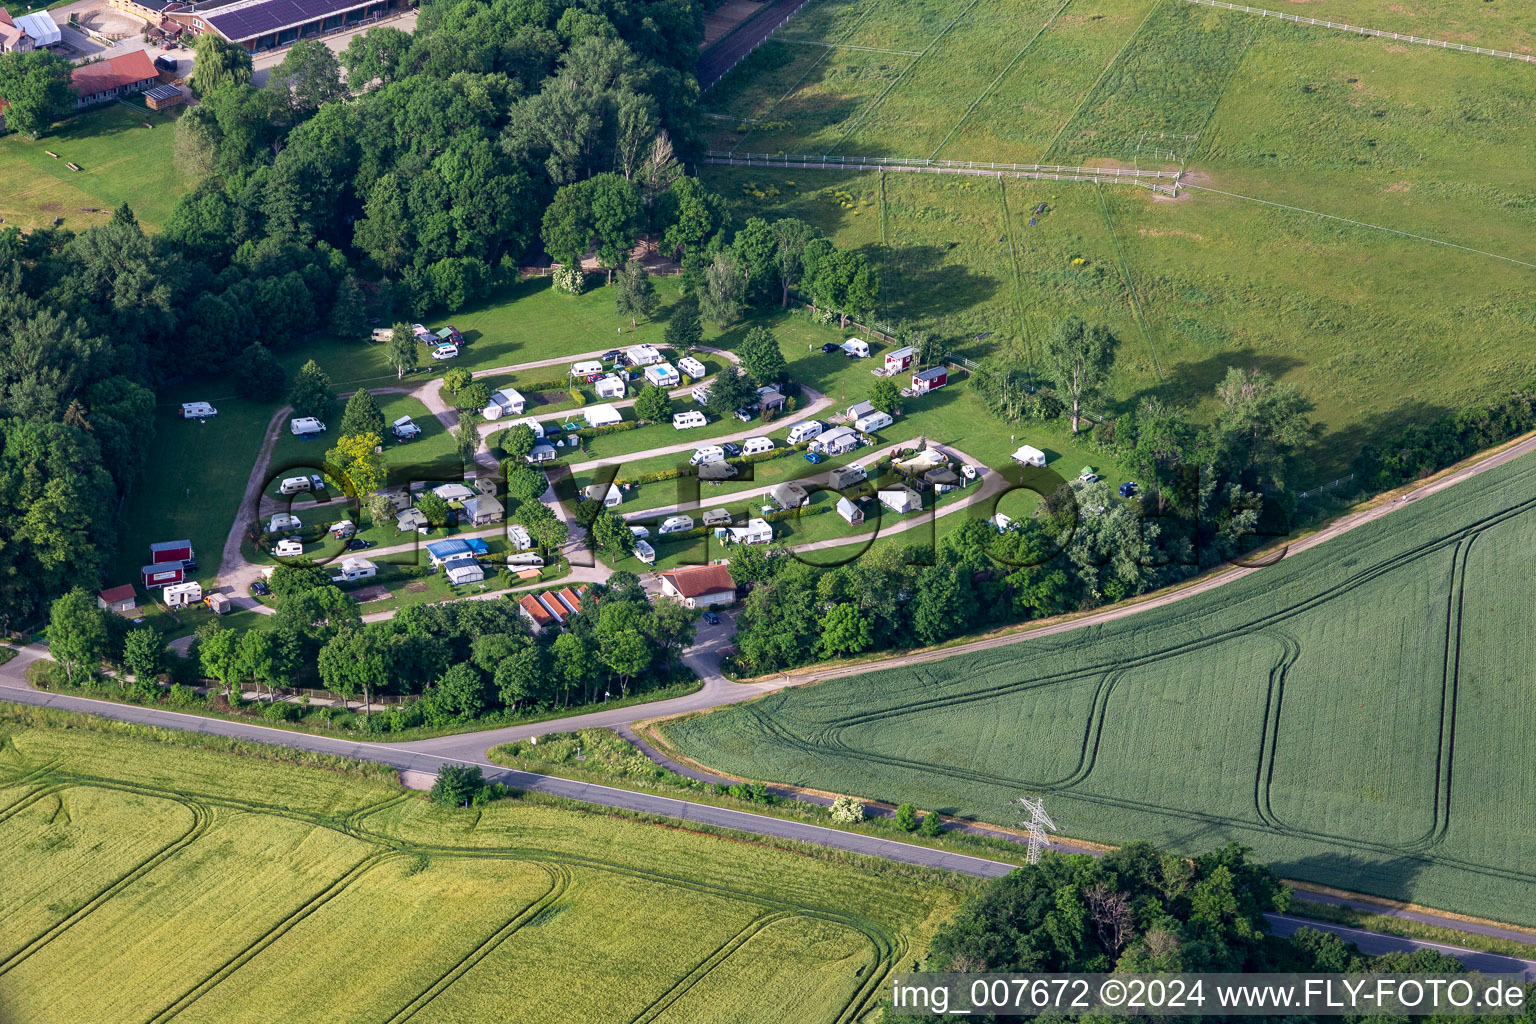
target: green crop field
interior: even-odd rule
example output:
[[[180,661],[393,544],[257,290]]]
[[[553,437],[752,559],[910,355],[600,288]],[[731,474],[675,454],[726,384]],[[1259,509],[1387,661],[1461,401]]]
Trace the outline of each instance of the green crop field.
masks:
[[[194,741],[53,714],[0,710],[0,911],[8,925],[0,939],[0,1018],[59,1022],[177,1019],[214,1022],[347,1021],[849,1021],[863,1018],[890,970],[920,955],[933,928],[954,909],[967,883],[899,870],[871,870],[838,860],[513,798],[476,810],[445,811],[387,781],[199,747]]]
[[[789,214],[811,221],[840,244],[865,251],[881,271],[878,318],[928,328],[970,358],[1000,352],[1028,366],[1051,323],[1071,313],[1109,325],[1123,341],[1105,413],[1129,407],[1148,394],[1208,412],[1213,385],[1229,365],[1259,368],[1295,384],[1312,403],[1321,432],[1312,470],[1319,480],[1338,475],[1361,444],[1396,435],[1404,423],[1485,400],[1530,377],[1531,288],[1536,279],[1536,128],[1525,114],[1536,100],[1536,65],[1357,35],[1172,0],[951,0],[914,10],[880,0],[813,0],[788,26],[705,95],[711,149],[733,153],[1080,164],[1183,170],[1185,189],[1176,201],[1127,185],[828,169],[703,165],[700,173],[745,216]],[[1325,0],[1270,8],[1489,47],[1532,52],[1536,17],[1509,2]]]
[[[1232,839],[1252,847],[1283,875],[1489,917],[1536,924],[1536,779],[1528,755],[1536,714],[1530,695],[1535,654],[1524,592],[1536,558],[1536,458],[1527,456],[1214,591],[1110,623],[912,667],[799,688],[671,724],[667,735],[691,757],[723,771],[1011,823],[1010,800],[1041,793],[1063,834],[1105,843],[1141,839],[1192,852]]]
[[[127,201],[147,231],[161,227],[187,183],[173,161],[172,148],[175,114],[159,113],[115,103],[68,118],[36,141],[14,132],[0,139],[0,216],[5,226],[26,229],[49,226],[61,218],[61,226],[75,231],[107,220],[116,206]],[[74,172],[66,164],[74,163],[82,169]]]

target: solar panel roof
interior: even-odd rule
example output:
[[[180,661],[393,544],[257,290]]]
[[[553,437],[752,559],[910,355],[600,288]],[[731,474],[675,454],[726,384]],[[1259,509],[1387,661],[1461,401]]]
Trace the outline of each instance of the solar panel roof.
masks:
[[[238,4],[201,13],[202,17],[228,39],[243,40],[275,32],[337,14],[370,6],[379,0],[258,0],[249,4]]]

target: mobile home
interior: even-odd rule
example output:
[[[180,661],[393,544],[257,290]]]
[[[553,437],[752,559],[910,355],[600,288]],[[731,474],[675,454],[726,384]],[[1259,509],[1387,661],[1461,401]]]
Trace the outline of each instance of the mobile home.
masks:
[[[299,417],[290,420],[290,429],[292,434],[296,436],[312,436],[326,431],[326,425],[314,417]]]
[[[274,557],[296,557],[303,555],[303,545],[301,541],[292,539],[285,539],[277,542],[271,552]]]
[[[847,427],[836,427],[814,438],[810,444],[810,450],[830,455],[842,454],[856,450],[861,442],[856,431]]]
[[[590,406],[583,411],[583,417],[589,427],[596,428],[615,425],[623,421],[622,415],[614,406],[607,404]]]
[[[863,482],[867,479],[867,473],[865,467],[859,464],[854,464],[832,470],[829,476],[829,481],[832,488],[836,490],[842,490]]]
[[[361,579],[372,578],[377,575],[377,568],[376,564],[367,559],[356,557],[347,557],[341,564],[339,573],[331,578],[333,582],[353,582]]]
[[[864,358],[870,356],[870,350],[867,342],[858,338],[852,338],[845,341],[841,347],[847,356],[855,358]]]
[[[571,376],[587,380],[603,373],[603,366],[600,360],[587,360],[573,363],[569,372]]]
[[[677,368],[684,374],[696,379],[701,378],[707,375],[707,367],[699,360],[691,356],[684,356],[677,361]]]
[[[410,441],[420,436],[421,428],[407,415],[399,418],[392,423],[392,430],[398,441]]]
[[[484,568],[477,562],[467,561],[461,564],[446,568],[446,577],[451,586],[456,586],[482,582],[485,578]]]
[[[643,540],[637,540],[634,545],[634,554],[640,561],[646,564],[654,564],[656,557],[656,553],[654,549],[650,544]]]
[[[685,412],[674,414],[672,418],[674,429],[689,429],[705,426],[709,421],[703,412],[696,410],[690,410]]]
[[[881,430],[893,423],[893,418],[887,413],[876,411],[860,418],[854,422],[854,428],[863,433],[871,433]]]
[[[900,486],[895,488],[879,490],[877,494],[878,500],[893,512],[903,514],[921,509],[921,498],[917,493],[905,486]]]
[[[911,379],[912,390],[919,394],[925,393],[943,387],[947,384],[947,369],[942,366],[937,366],[915,373]]]
[[[595,385],[595,390],[598,397],[604,399],[616,399],[623,398],[626,393],[626,384],[622,377],[610,374],[599,379]]]
[[[652,365],[661,362],[661,355],[655,347],[647,344],[641,344],[629,348],[623,352],[625,360],[630,366],[643,367]]]
[[[509,429],[519,426],[527,426],[533,433],[536,438],[541,440],[545,438],[545,429],[537,419],[530,417],[519,419],[507,425]]]
[[[788,442],[793,445],[809,440],[821,434],[823,429],[823,424],[815,420],[811,420],[798,423],[791,427],[788,436]]]
[[[194,581],[174,584],[166,587],[163,592],[164,600],[168,607],[177,608],[194,606],[202,601],[203,595],[202,585]]]
[[[509,567],[540,568],[544,566],[545,560],[541,555],[535,552],[524,551],[507,556],[506,563]]]
[[[282,495],[292,495],[298,493],[311,491],[312,485],[309,476],[297,476],[283,479],[281,482],[279,490]]]
[[[607,484],[597,483],[584,487],[583,492],[584,500],[602,503],[605,508],[612,508],[623,502],[623,494],[619,487],[612,483]]]
[[[217,409],[207,402],[192,402],[181,404],[181,414],[184,419],[194,419],[201,420],[217,416]]]
[[[1044,453],[1040,450],[1029,445],[1023,445],[1013,453],[1011,457],[1014,461],[1026,466],[1037,467],[1045,467],[1047,459]]]
[[[768,492],[768,499],[781,510],[797,509],[808,502],[808,493],[805,488],[795,481],[788,481],[773,486]]]
[[[760,454],[774,450],[775,442],[770,438],[762,436],[755,436],[744,439],[742,450],[742,456],[748,456]]]
[[[669,363],[663,362],[658,364],[647,366],[644,371],[644,379],[649,383],[658,387],[668,388],[678,386],[681,382],[681,376],[678,370]]]
[[[492,394],[489,402],[482,411],[483,416],[489,420],[495,420],[507,415],[520,416],[524,412],[526,405],[526,399],[515,388],[503,388]]]
[[[773,537],[772,526],[765,520],[761,518],[750,518],[744,526],[730,528],[730,535],[734,542],[745,544],[766,544],[771,542]]]
[[[548,461],[552,461],[558,458],[558,452],[552,445],[542,443],[534,445],[524,460],[532,465]]]
[[[277,533],[292,530],[301,529],[303,524],[298,516],[288,513],[280,513],[272,516],[269,521],[268,533]]]
[[[660,534],[669,534],[685,532],[694,528],[694,521],[692,517],[687,515],[674,515],[664,520],[657,529]]]
[[[887,353],[884,358],[884,368],[888,375],[907,370],[916,356],[916,349],[912,346],[906,346]]]
[[[850,525],[861,525],[864,521],[864,513],[860,505],[844,497],[839,499],[836,505],[836,513]]]

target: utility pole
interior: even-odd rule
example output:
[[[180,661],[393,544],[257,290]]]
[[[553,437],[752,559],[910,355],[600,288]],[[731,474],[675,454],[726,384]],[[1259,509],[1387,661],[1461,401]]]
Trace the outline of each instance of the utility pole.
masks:
[[[1058,827],[1045,811],[1042,798],[1021,798],[1013,802],[1020,805],[1028,815],[1028,819],[1023,822],[1028,832],[1028,841],[1027,864],[1039,864],[1041,852],[1050,845],[1047,830]]]

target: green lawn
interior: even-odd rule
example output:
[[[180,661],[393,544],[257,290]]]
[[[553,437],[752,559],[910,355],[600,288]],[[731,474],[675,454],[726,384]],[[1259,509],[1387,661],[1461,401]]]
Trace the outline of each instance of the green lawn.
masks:
[[[652,1011],[687,1022],[829,1022],[861,1019],[878,1007],[889,972],[922,957],[930,936],[971,887],[965,880],[739,841],[526,799],[507,799],[481,809],[445,810],[383,778],[277,762],[267,753],[224,753],[186,737],[167,742],[75,718],[6,711],[0,778],[17,779],[37,768],[43,778],[0,785],[0,805],[21,807],[0,824],[0,908],[13,926],[0,941],[0,1001],[19,1018],[65,1021],[146,1019],[170,1006],[191,1021],[377,1021],[405,1014],[424,1020],[536,1019],[556,1024],[636,1018]],[[60,970],[82,983],[58,987]]]
[[[0,138],[0,214],[6,227],[34,228],[49,226],[59,217],[63,227],[76,230],[108,220],[116,206],[127,201],[146,230],[162,227],[187,183],[174,163],[172,149],[176,112],[158,113],[113,103],[72,116],[35,141],[14,131]],[[72,172],[65,164],[72,162],[82,168]],[[48,156],[48,151],[59,154],[59,160]]]
[[[1063,834],[1108,843],[1139,839],[1188,851],[1231,840],[1250,847],[1282,875],[1476,915],[1536,924],[1536,818],[1523,751],[1536,717],[1526,693],[1533,652],[1523,603],[1512,600],[1536,555],[1536,458],[1527,457],[1432,496],[1335,540],[1211,592],[1107,624],[926,664],[790,690],[669,726],[666,733],[688,756],[730,773],[929,807],[1006,824],[1018,793],[1042,793]]]

